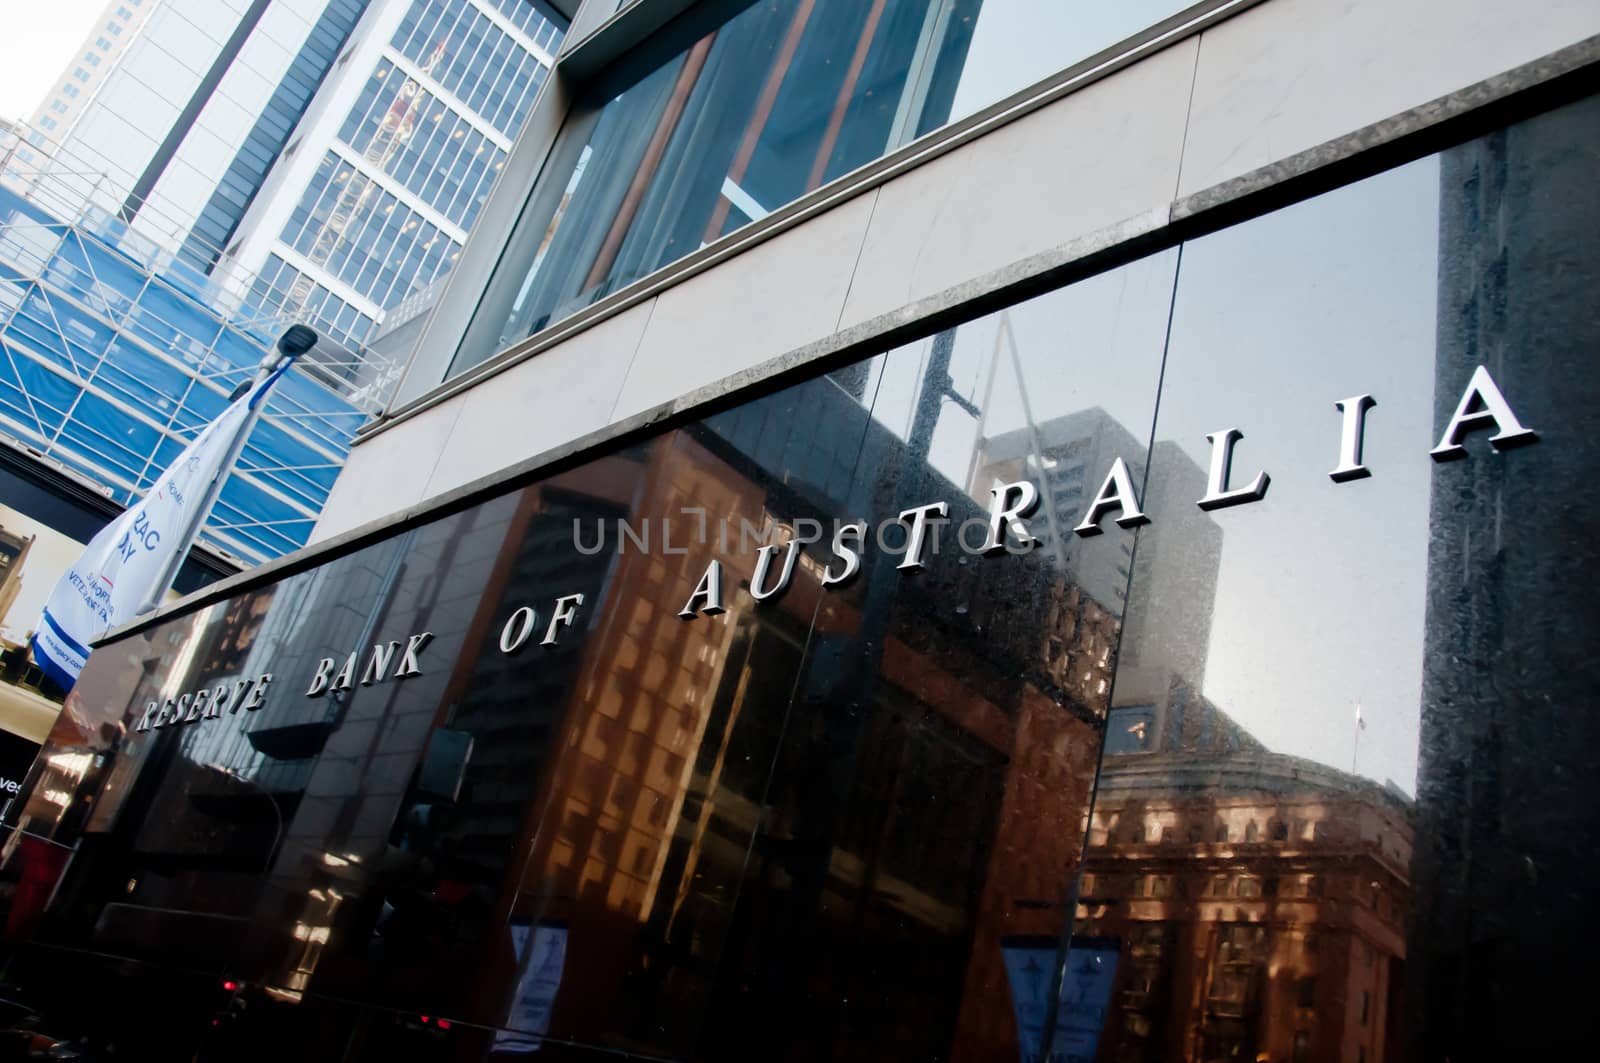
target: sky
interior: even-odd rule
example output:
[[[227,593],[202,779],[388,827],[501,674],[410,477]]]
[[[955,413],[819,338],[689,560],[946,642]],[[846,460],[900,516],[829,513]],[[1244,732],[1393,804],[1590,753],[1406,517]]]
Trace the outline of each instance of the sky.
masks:
[[[29,119],[46,93],[61,74],[105,9],[105,0],[51,0],[47,4],[19,1],[9,6],[5,18],[6,32],[0,39],[0,117],[11,119]]]

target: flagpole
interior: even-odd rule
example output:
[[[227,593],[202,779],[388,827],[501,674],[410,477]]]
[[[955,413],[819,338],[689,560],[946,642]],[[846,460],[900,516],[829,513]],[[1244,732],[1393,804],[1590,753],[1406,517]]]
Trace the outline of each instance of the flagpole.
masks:
[[[1357,774],[1357,769],[1360,733],[1364,728],[1361,702],[1358,698],[1355,708],[1355,723],[1352,756],[1351,775]]]
[[[264,408],[264,400],[250,408],[231,441],[214,477],[208,485],[200,501],[191,511],[179,537],[179,545],[171,554],[135,615],[151,612],[159,605],[174,582],[198,535]],[[318,339],[316,332],[306,326],[297,324],[289,327],[278,339],[274,350],[268,352],[259,363],[248,389],[253,392],[275,374],[314,346]]]

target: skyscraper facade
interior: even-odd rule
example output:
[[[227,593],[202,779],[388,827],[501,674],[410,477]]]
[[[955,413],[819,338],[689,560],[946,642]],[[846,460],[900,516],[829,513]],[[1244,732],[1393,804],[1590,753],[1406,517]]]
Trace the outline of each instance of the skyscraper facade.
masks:
[[[451,270],[551,64],[561,33],[537,5],[521,0],[477,3],[443,0],[394,0],[366,5],[364,33],[336,78],[326,83],[327,102],[308,113],[281,154],[277,166],[226,238],[211,243],[224,249],[217,268],[251,274],[253,297],[282,307],[354,347],[370,340],[388,308],[427,289]]]
[[[564,22],[555,8],[525,0],[144,0],[150,11],[116,59],[93,68],[102,72],[69,124],[34,132],[42,177],[62,203],[91,205],[122,217],[138,235],[178,250],[180,262],[217,282],[236,302],[248,299],[304,319],[344,348],[359,349],[394,304],[421,293],[448,271],[551,64]]]

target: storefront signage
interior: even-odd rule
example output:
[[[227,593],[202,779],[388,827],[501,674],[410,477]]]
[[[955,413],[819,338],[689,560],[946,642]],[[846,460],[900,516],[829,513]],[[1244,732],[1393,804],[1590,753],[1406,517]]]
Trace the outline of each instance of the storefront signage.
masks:
[[[1537,441],[1537,434],[1520,423],[1485,366],[1477,366],[1438,444],[1429,452],[1436,463],[1467,457],[1462,440],[1468,432],[1494,427],[1489,443],[1498,451]],[[987,520],[975,518],[957,529],[956,542],[967,552],[987,556],[1030,548],[1039,542],[1023,522],[1040,501],[1037,488],[1029,481],[1020,481],[993,488]],[[1207,434],[1211,449],[1206,493],[1195,502],[1201,510],[1216,510],[1262,500],[1271,480],[1264,469],[1243,486],[1231,486],[1234,449],[1244,433],[1236,427]],[[1082,538],[1102,534],[1104,520],[1110,516],[1119,527],[1130,528],[1151,522],[1141,508],[1127,463],[1117,457],[1073,532]],[[1373,396],[1364,393],[1335,402],[1342,415],[1338,462],[1328,475],[1336,483],[1346,483],[1372,475],[1362,458],[1366,416],[1377,404]],[[785,544],[761,546],[750,585],[750,596],[758,602],[778,595],[792,579],[798,549],[806,540],[798,535]],[[941,501],[907,508],[891,524],[907,528],[899,570],[924,568],[929,528],[948,515],[948,504]],[[867,527],[861,522],[836,526],[832,542],[833,560],[820,581],[826,587],[845,583],[859,571]],[[723,563],[712,559],[679,615],[686,619],[725,612]],[[772,575],[774,557],[779,549],[786,551],[775,580]],[[969,531],[984,536],[974,548]]]
[[[434,635],[427,631],[320,659],[299,693],[312,699],[423,675],[423,654]],[[1466,457],[1463,439],[1470,432],[1494,428],[1488,442],[1498,451],[1536,441],[1538,434],[1522,425],[1485,367],[1478,366],[1431,456],[1438,463]],[[239,678],[147,703],[136,730],[145,731],[259,710],[275,680],[270,672],[253,677]],[[986,517],[975,517],[957,529],[957,540],[969,552],[985,556],[1026,551],[1039,543],[1025,522],[1041,500],[1037,486],[1027,480],[995,486]],[[1206,493],[1195,504],[1208,511],[1261,500],[1271,479],[1264,469],[1243,486],[1233,486],[1232,466],[1235,446],[1244,434],[1236,427],[1207,434],[1212,447]],[[502,654],[516,653],[538,634],[540,646],[553,647],[577,619],[586,597],[579,592],[557,596],[543,620],[539,611],[524,604],[505,620],[497,643]],[[1123,528],[1147,524],[1126,461],[1117,457],[1073,533],[1085,537],[1101,534],[1107,517]],[[1342,419],[1337,464],[1327,475],[1338,484],[1372,475],[1362,459],[1366,417],[1377,401],[1365,393],[1336,401]],[[783,543],[760,546],[749,586],[749,595],[757,604],[777,597],[791,584],[801,547],[817,539],[796,535]],[[904,540],[898,570],[925,568],[931,532],[948,518],[949,503],[938,500],[904,509],[891,524],[902,529]],[[837,525],[830,544],[832,557],[819,580],[825,589],[846,584],[861,571],[867,525],[859,521]],[[678,615],[686,620],[726,612],[723,561],[710,560]]]

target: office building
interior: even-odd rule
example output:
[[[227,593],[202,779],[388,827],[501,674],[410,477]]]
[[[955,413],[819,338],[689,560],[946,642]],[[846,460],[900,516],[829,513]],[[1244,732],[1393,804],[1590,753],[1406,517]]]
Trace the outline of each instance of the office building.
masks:
[[[302,0],[202,3],[191,0],[131,0],[109,7],[84,52],[72,60],[30,125],[5,134],[0,180],[7,192],[4,234],[9,397],[4,406],[4,432],[18,446],[88,480],[121,505],[138,496],[289,321],[311,322],[323,335],[285,407],[275,406],[207,530],[206,543],[248,564],[277,556],[304,543],[356,426],[381,407],[398,376],[396,358],[367,343],[387,304],[398,307],[394,343],[428,302],[494,176],[503,153],[539,88],[559,34],[557,10],[533,5]],[[325,173],[331,166],[335,150],[351,160],[354,178]],[[449,238],[429,236],[425,216],[448,228]],[[291,271],[280,254],[306,267]]]
[[[1600,274],[1600,11],[1591,3],[1255,0],[1079,5],[1027,0],[591,0],[581,5],[455,266],[414,329],[396,394],[358,435],[305,549],[112,637],[96,655],[6,819],[13,971],[42,990],[41,1024],[135,1053],[214,1059],[429,1059],[1323,1061],[1561,1058],[1583,1036],[1597,839],[1594,552],[1600,505],[1578,486],[1600,455],[1589,420],[1600,391],[1593,293]]]
[[[69,125],[34,128],[44,175],[56,195],[115,214],[137,234],[178,252],[179,261],[216,281],[234,299],[265,303],[300,317],[343,346],[356,350],[372,339],[388,308],[422,294],[449,269],[543,81],[562,32],[556,9],[520,0],[143,0],[151,10],[122,40],[115,62],[95,60],[99,84],[87,87]]]
[[[24,137],[5,152],[7,303],[10,398],[3,409],[7,436],[99,484],[123,505],[139,494],[290,321],[310,322],[323,336],[289,398],[279,399],[209,526],[209,543],[246,562],[266,561],[304,543],[356,427],[381,407],[397,376],[396,360],[367,345],[386,305],[425,309],[433,283],[447,270],[539,86],[559,36],[554,9],[525,4],[281,0],[222,4],[189,0],[131,0],[106,12],[108,46],[76,58]]]

